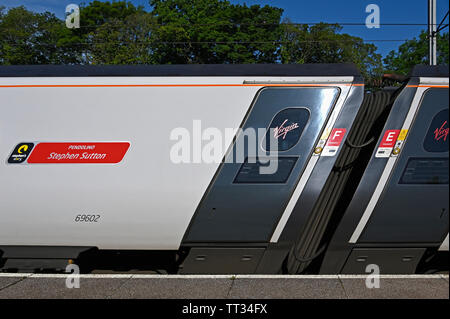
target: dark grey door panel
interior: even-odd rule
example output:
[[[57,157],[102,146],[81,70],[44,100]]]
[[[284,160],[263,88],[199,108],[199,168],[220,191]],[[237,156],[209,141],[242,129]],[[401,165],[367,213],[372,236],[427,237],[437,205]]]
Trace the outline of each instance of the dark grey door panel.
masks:
[[[394,243],[399,242],[434,243],[441,242],[448,231],[448,211],[449,207],[448,194],[448,147],[441,147],[432,143],[446,143],[443,136],[438,134],[446,120],[448,130],[448,89],[440,88],[433,88],[426,91],[402,152],[399,157],[388,182],[359,240],[362,243]],[[436,119],[437,114],[447,114],[447,119],[443,119],[441,115]]]
[[[245,138],[242,134],[238,136],[232,150],[227,156],[226,161],[222,164],[196,212],[184,239],[184,243],[219,242],[267,242],[273,231],[296,185],[339,95],[339,89],[332,87],[293,87],[291,88],[267,88],[260,91],[242,127],[244,131],[248,128],[288,127],[292,129],[286,135],[284,130],[278,130],[277,137],[285,143],[279,149],[279,168],[273,176],[262,176],[258,174],[259,164],[229,162],[229,157],[234,154],[238,145],[242,145]],[[263,143],[265,133],[257,145],[262,149],[267,149]],[[251,158],[252,154],[245,149],[244,158]]]

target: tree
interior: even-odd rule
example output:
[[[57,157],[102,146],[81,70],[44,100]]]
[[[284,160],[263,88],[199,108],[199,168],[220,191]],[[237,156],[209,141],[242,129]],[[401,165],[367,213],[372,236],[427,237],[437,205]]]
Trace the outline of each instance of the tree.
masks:
[[[282,40],[283,44],[281,50],[281,59],[282,63],[345,63],[343,62],[355,63],[359,68],[363,75],[367,77],[380,75],[382,71],[381,55],[376,52],[376,46],[372,44],[367,44],[360,38],[345,34],[339,33],[343,27],[337,24],[330,24],[320,23],[312,26],[304,25],[291,24],[289,20],[285,20],[283,36]]]
[[[63,46],[61,42],[71,32],[64,26],[63,22],[54,15],[48,12],[42,13],[34,13],[27,10],[22,6],[11,9],[5,13],[1,9],[0,20],[0,60],[2,64],[62,64],[77,63],[76,53],[68,49],[66,42]]]
[[[91,38],[92,44],[88,60],[93,64],[153,64],[157,62],[153,51],[153,34],[156,28],[155,20],[150,14],[143,12],[139,12],[128,16],[122,20],[117,19],[113,19],[105,23],[96,29]]]
[[[234,5],[224,0],[151,0],[150,3],[154,8],[152,13],[157,19],[159,26],[157,39],[159,40],[155,49],[160,63],[273,63],[277,60],[279,47],[277,42],[281,33],[280,21],[283,10],[275,7],[254,5],[249,7],[245,5]]]
[[[3,38],[4,37],[1,27],[2,26],[5,13],[5,8],[4,6],[0,6],[0,65],[2,64],[6,64],[4,60],[4,56],[5,44],[6,44]]]
[[[7,11],[0,9],[0,64],[137,64],[232,63],[332,63],[355,62],[366,77],[381,74],[381,58],[373,44],[367,44],[360,38],[341,33],[342,28],[338,25],[321,23],[313,26],[281,23],[282,9],[270,6],[232,4],[227,0],[150,0],[153,10],[149,12],[126,1],[103,2],[96,0],[80,7],[80,29],[67,29],[64,22],[48,12],[40,14],[31,12],[22,7],[14,8]]]
[[[428,64],[429,60],[428,35],[426,31],[422,31],[418,37],[407,41],[399,46],[398,50],[394,50],[389,53],[384,60],[385,67],[389,71],[407,75],[413,66],[419,64]],[[437,60],[438,64],[449,64],[449,34],[447,33],[442,34],[438,33],[437,36]]]
[[[139,14],[144,15],[148,14],[142,6],[135,7],[131,2],[123,1],[104,2],[95,0],[87,4],[80,4],[80,29],[70,29],[71,32],[66,39],[69,43],[78,43],[70,48],[77,53],[77,55],[83,64],[98,63],[110,64],[114,63],[119,64],[125,63],[123,57],[122,51],[116,59],[111,56],[114,48],[124,51],[118,46],[119,42],[126,38],[126,34],[120,34],[127,31],[125,30],[130,22],[127,18],[130,16]],[[108,52],[99,52],[103,49]]]
[[[127,1],[122,1],[104,2],[95,0],[91,2],[86,6],[84,4],[80,6],[80,20],[81,30],[85,32],[92,32],[95,28],[113,20],[123,20],[129,16],[138,13],[144,13],[146,12],[142,6],[135,7],[131,2]]]

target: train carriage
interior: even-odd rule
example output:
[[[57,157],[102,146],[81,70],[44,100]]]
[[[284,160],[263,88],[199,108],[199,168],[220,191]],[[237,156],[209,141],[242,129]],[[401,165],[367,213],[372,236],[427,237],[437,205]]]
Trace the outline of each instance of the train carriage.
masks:
[[[102,254],[115,252],[145,254],[145,263],[166,259],[172,273],[364,273],[368,264],[377,264],[384,273],[412,273],[429,270],[424,260],[448,248],[448,67],[416,67],[401,87],[365,92],[363,77],[352,64],[301,65],[48,66],[0,66],[0,151],[3,161],[0,167],[0,269],[13,270],[64,269],[68,261],[87,265]]]

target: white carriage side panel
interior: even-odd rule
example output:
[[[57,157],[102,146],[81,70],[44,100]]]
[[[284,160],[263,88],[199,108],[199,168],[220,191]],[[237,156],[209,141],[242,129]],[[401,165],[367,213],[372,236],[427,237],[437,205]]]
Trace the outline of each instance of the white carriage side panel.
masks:
[[[192,132],[193,120],[201,120],[202,128],[215,127],[223,132],[227,128],[238,128],[261,86],[243,85],[244,81],[347,82],[354,78],[235,77],[65,77],[61,78],[0,78],[0,245],[96,246],[103,249],[178,249],[183,236],[200,201],[218,168],[219,163],[175,164],[170,161],[170,150],[176,141],[170,141],[170,133],[174,128],[183,127]],[[15,146],[22,142],[130,142],[131,145],[122,162],[114,164],[6,164],[7,159]],[[75,223],[75,217],[81,214],[101,215],[97,223]],[[224,142],[223,155],[231,143],[232,137]],[[60,87],[35,87],[37,85],[56,85]],[[92,85],[92,87],[76,87],[76,85]],[[9,85],[33,87],[4,87]],[[108,87],[96,85],[114,85]]]
[[[0,245],[74,245],[121,249],[177,249],[184,233],[199,202],[218,167],[218,164],[173,164],[170,160],[170,149],[176,142],[169,139],[172,128],[183,127],[192,132],[193,120],[201,120],[202,128],[215,127],[221,130],[239,127],[259,87],[78,87],[34,88],[1,88],[0,93],[0,155],[2,159],[0,166]],[[16,144],[23,142],[93,142],[98,141],[128,141],[132,145],[120,164],[58,164],[8,165],[6,160]],[[80,214],[96,214],[101,215],[97,223],[75,223],[75,217]],[[55,79],[43,79],[33,78],[32,83],[37,84],[56,83]],[[104,84],[106,80],[88,78],[85,82]],[[78,78],[70,82],[84,82]]]

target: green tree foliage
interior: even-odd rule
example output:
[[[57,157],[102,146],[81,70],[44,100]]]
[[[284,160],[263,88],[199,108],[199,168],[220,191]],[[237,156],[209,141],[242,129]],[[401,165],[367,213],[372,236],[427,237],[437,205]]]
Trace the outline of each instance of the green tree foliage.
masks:
[[[282,63],[335,63],[350,62],[356,64],[365,76],[371,76],[378,75],[382,72],[381,55],[376,52],[376,46],[366,43],[360,38],[340,33],[342,27],[336,24],[328,24],[322,23],[312,26],[291,24],[287,20],[284,25],[283,40],[283,45],[281,51],[281,55]]]
[[[80,9],[80,23],[82,27],[81,30],[84,32],[90,32],[94,30],[97,26],[101,26],[105,23],[110,22],[114,20],[123,20],[129,16],[138,13],[147,13],[142,6],[135,7],[131,2],[121,1],[105,2],[97,1],[93,1],[87,5],[82,5]]]
[[[404,74],[408,74],[408,73],[414,65],[421,64],[429,64],[429,43],[428,36],[426,31],[422,31],[418,38],[414,38],[400,45],[399,49],[391,51],[384,60],[387,70],[398,73]],[[439,34],[438,32],[437,37],[437,60],[438,64],[449,64],[449,33]]]
[[[245,5],[233,5],[229,1],[219,0],[153,0],[149,2],[154,8],[153,13],[159,24],[158,37],[161,41],[156,48],[160,63],[274,63],[277,59],[279,48],[277,42],[281,34],[280,21],[283,10],[275,7],[254,5],[249,7]]]
[[[157,27],[154,19],[151,15],[141,12],[137,12],[119,20],[115,18],[103,24],[96,29],[95,33],[92,33],[90,39],[92,43],[91,48],[86,59],[93,64],[154,64],[158,62],[155,57],[153,45],[154,39],[154,33]]]
[[[131,54],[136,54],[136,41],[129,43],[131,39],[130,33],[137,30],[134,21],[139,21],[143,23],[142,29],[148,28],[148,14],[142,6],[136,7],[131,2],[121,1],[108,2],[92,1],[88,5],[82,4],[80,7],[80,28],[71,30],[69,42],[78,44],[71,47],[83,63],[87,64],[91,63],[98,64],[132,64]],[[133,63],[146,63],[147,59],[142,60],[142,56],[136,56]],[[135,38],[142,36],[143,31],[140,29]],[[130,51],[126,54],[125,47],[130,45]]]
[[[148,12],[128,1],[114,1],[110,2],[94,1],[81,6],[80,29],[67,29],[64,21],[49,13],[33,13],[22,7],[6,10],[0,6],[0,64],[165,64],[188,63],[333,63],[354,62],[367,78],[381,74],[383,68],[381,57],[376,51],[376,46],[366,43],[360,38],[343,33],[340,25],[322,23],[310,26],[293,24],[287,20],[281,23],[282,9],[270,6],[232,4],[227,0],[149,0],[153,11]],[[384,59],[385,66],[391,71],[406,73],[416,64],[427,63],[428,43],[426,32],[422,32],[419,37],[404,43]],[[438,63],[449,63],[448,33],[438,35]]]
[[[64,63],[73,63],[77,62],[76,54],[67,49],[68,42],[65,40],[70,32],[65,26],[63,22],[54,15],[48,12],[40,14],[34,13],[27,10],[23,7],[12,8],[6,14],[3,8],[0,12],[0,62],[3,64],[41,64]]]

